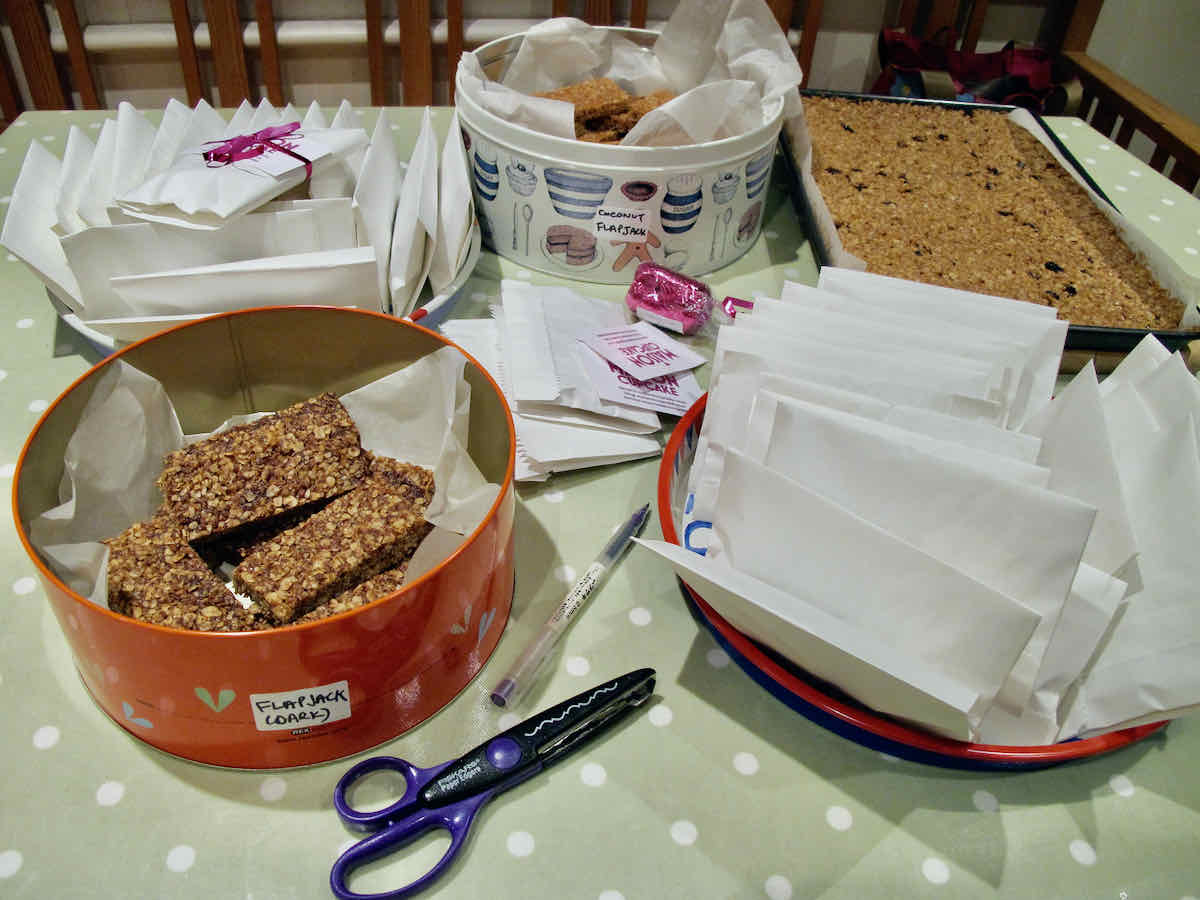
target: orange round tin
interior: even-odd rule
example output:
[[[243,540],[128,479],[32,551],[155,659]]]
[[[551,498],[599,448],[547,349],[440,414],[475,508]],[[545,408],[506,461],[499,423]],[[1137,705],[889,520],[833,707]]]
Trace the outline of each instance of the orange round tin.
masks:
[[[234,414],[279,408],[325,391],[341,395],[452,344],[431,331],[389,316],[349,308],[269,307],[219,315],[154,335],[104,360],[75,381],[44,413],[25,444],[14,477],[14,513],[19,536],[34,562],[86,688],[101,708],[133,736],[170,754],[213,765],[256,769],[301,766],[348,756],[393,738],[437,712],[473,679],[493,652],[510,614],[514,580],[513,550],[515,438],[511,416],[498,386],[469,355],[463,374],[472,390],[467,451],[487,481],[500,486],[499,495],[478,526],[451,555],[399,591],[356,610],[313,623],[250,633],[205,633],[170,629],[129,619],[88,601],[54,574],[28,537],[29,521],[57,504],[65,449],[97,380],[119,358],[162,382],[187,433],[207,432]]]

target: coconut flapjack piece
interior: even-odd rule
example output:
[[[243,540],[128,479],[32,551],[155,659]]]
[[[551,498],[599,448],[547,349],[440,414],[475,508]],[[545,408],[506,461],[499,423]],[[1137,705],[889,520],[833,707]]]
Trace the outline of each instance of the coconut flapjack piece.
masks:
[[[594,78],[564,86],[554,90],[537,94],[536,96],[572,103],[574,107],[574,117],[577,122],[591,119],[608,114],[624,107],[631,98],[630,94],[610,78]]]
[[[108,542],[107,594],[110,609],[140,621],[175,628],[205,631],[249,631],[264,627],[256,609],[246,609],[184,539],[178,524],[161,509],[152,519],[136,523]]]
[[[294,620],[293,624],[317,621],[358,608],[398,590],[403,586],[409,563],[407,559],[399,565],[373,576],[350,589],[326,601]]]
[[[1009,297],[1055,307],[1060,318],[1079,324],[1137,328],[1177,328],[1182,306],[1168,296],[1087,195],[1032,135],[996,112],[977,110],[970,114],[936,105],[805,97],[805,114],[813,142],[813,173],[847,251],[865,260],[869,270],[905,279]]]
[[[358,487],[340,497],[296,527],[259,546],[233,570],[233,588],[267,610],[277,624],[289,623],[335,596],[407,559],[432,526],[423,517],[434,490],[433,475],[428,469],[371,454],[369,474]]]
[[[311,503],[343,494],[359,484],[368,468],[356,426],[338,399],[328,392],[247,424],[236,426],[169,454],[157,482],[168,508],[179,523],[187,540],[217,536]]]

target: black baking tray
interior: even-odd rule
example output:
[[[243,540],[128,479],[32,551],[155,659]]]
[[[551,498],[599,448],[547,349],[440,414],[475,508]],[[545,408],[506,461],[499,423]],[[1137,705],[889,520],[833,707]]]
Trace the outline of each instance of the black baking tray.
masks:
[[[1182,349],[1192,340],[1200,339],[1200,332],[1173,330],[1146,330],[1070,324],[1066,338],[1065,350],[1127,353],[1150,332],[1171,351]],[[820,237],[811,207],[803,188],[786,129],[780,136],[793,205],[809,238],[818,267],[830,264],[831,254]],[[967,114],[982,110],[1008,113],[1017,107],[1009,105],[976,103],[922,98],[911,98],[824,90],[802,89],[801,96],[835,97],[858,101],[928,104],[961,110]],[[1116,211],[1120,210],[1099,187],[1066,146],[1036,113],[1031,113],[1048,138],[1087,185]]]

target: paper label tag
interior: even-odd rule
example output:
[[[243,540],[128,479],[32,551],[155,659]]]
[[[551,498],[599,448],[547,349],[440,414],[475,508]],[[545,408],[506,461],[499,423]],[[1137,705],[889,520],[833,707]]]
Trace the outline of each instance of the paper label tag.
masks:
[[[629,326],[586,334],[578,338],[594,351],[640,381],[689,370],[703,363],[705,358],[646,322],[639,322]]]
[[[344,680],[335,683],[296,690],[270,693],[250,694],[249,698],[256,728],[261,731],[289,730],[340,721],[351,717],[348,682]]]
[[[607,400],[678,416],[684,414],[701,394],[702,390],[695,376],[690,372],[663,375],[649,380],[639,381],[608,360],[588,350],[583,350],[580,355],[583,359],[585,371],[600,397]]]
[[[276,177],[280,177],[293,171],[304,168],[305,164],[303,160],[273,148],[268,145],[262,154],[250,160],[245,161],[244,164]],[[329,154],[331,150],[317,141],[302,135],[293,139],[284,139],[289,150],[312,163]]]
[[[648,231],[649,211],[642,209],[599,206],[594,219],[594,232],[597,238],[609,238],[625,241],[645,241]]]

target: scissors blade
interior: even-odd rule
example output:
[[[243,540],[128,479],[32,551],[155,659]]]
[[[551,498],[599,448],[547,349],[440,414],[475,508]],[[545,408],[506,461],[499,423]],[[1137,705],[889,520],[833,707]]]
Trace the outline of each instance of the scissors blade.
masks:
[[[562,756],[576,745],[594,736],[616,721],[618,714],[644,701],[654,689],[654,669],[643,668],[600,684],[552,707],[495,736],[456,760],[436,775],[420,792],[420,805],[426,808],[439,808],[486,792],[490,796],[514,786]]]
[[[649,667],[625,674],[577,695],[526,720],[513,729],[524,739],[535,743],[538,755],[545,766],[551,764],[579,744],[590,739],[612,725],[623,713],[645,701],[653,691],[655,671]]]

